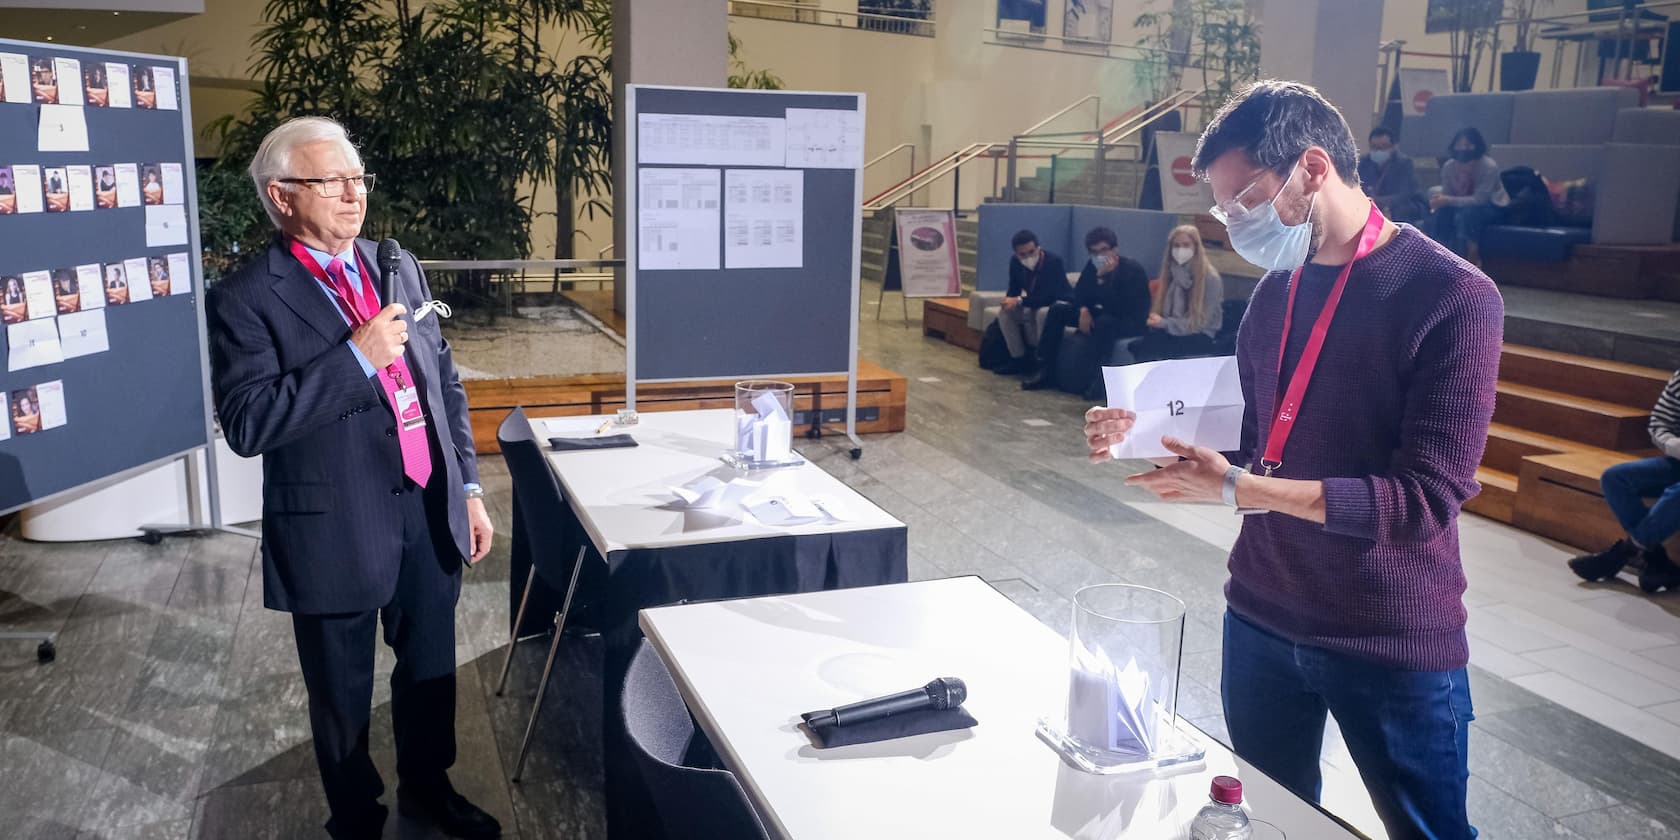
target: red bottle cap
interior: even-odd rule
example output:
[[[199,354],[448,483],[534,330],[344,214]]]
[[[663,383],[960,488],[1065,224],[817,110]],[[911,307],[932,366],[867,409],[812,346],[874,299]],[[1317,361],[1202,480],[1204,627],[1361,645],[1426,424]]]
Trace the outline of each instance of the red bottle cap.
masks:
[[[1211,785],[1210,796],[1214,801],[1224,804],[1236,805],[1242,803],[1242,784],[1237,778],[1223,775],[1214,777]]]

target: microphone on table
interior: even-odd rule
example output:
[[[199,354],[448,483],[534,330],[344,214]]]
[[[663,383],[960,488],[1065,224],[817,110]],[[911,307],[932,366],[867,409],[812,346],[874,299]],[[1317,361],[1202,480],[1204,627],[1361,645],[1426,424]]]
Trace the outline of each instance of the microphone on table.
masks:
[[[396,302],[395,297],[397,278],[400,269],[401,251],[400,246],[394,238],[387,238],[380,242],[377,252],[377,261],[381,275],[381,286],[380,290],[382,306],[388,306]]]
[[[828,710],[808,713],[804,716],[807,724],[813,727],[840,727],[858,725],[902,713],[929,710],[945,710],[958,708],[966,700],[967,692],[965,683],[959,678],[939,678],[920,688],[845,705]]]

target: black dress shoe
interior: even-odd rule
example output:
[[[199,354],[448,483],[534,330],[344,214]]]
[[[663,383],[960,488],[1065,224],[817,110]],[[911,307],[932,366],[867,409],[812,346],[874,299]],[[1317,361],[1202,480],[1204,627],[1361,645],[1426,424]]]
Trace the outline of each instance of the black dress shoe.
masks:
[[[1030,391],[1047,389],[1053,387],[1055,383],[1054,375],[1047,369],[1043,369],[1032,377],[1023,381],[1021,385],[1022,390]]]
[[[490,840],[501,837],[502,827],[494,817],[476,806],[448,786],[440,790],[416,790],[398,787],[398,811],[402,816],[426,822],[434,826],[447,836],[469,840]]]
[[[993,372],[1000,375],[1018,375],[1026,373],[1030,370],[1030,366],[1025,358],[1013,358],[995,368]]]
[[[1568,561],[1569,568],[1585,581],[1600,581],[1615,577],[1640,550],[1629,540],[1621,540],[1604,552],[1576,557]]]
[[[1644,551],[1645,568],[1638,576],[1639,587],[1645,592],[1653,594],[1665,589],[1680,589],[1680,568],[1668,556],[1665,549],[1660,545]]]

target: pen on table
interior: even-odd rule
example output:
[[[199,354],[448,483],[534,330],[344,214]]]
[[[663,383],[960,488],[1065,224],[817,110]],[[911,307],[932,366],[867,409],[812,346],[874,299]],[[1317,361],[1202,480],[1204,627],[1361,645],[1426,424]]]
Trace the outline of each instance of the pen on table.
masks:
[[[612,427],[613,420],[607,419],[598,427],[595,433],[599,435],[608,431]]]

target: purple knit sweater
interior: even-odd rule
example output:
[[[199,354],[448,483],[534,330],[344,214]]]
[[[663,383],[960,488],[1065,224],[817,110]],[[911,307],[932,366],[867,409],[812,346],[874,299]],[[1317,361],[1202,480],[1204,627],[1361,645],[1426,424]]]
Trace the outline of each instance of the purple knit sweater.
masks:
[[[1327,521],[1324,526],[1277,513],[1246,517],[1229,562],[1228,604],[1234,612],[1290,640],[1409,670],[1453,670],[1468,663],[1463,573],[1456,525],[1461,505],[1480,490],[1473,476],[1483,453],[1493,407],[1502,340],[1503,302],[1489,278],[1410,226],[1402,224],[1396,238],[1355,264],[1276,477],[1324,481]],[[1242,461],[1256,464],[1265,446],[1279,387],[1276,371],[1290,274],[1276,271],[1261,279],[1238,333],[1239,372],[1246,401]],[[1287,382],[1340,268],[1309,264],[1303,273],[1281,380]]]

